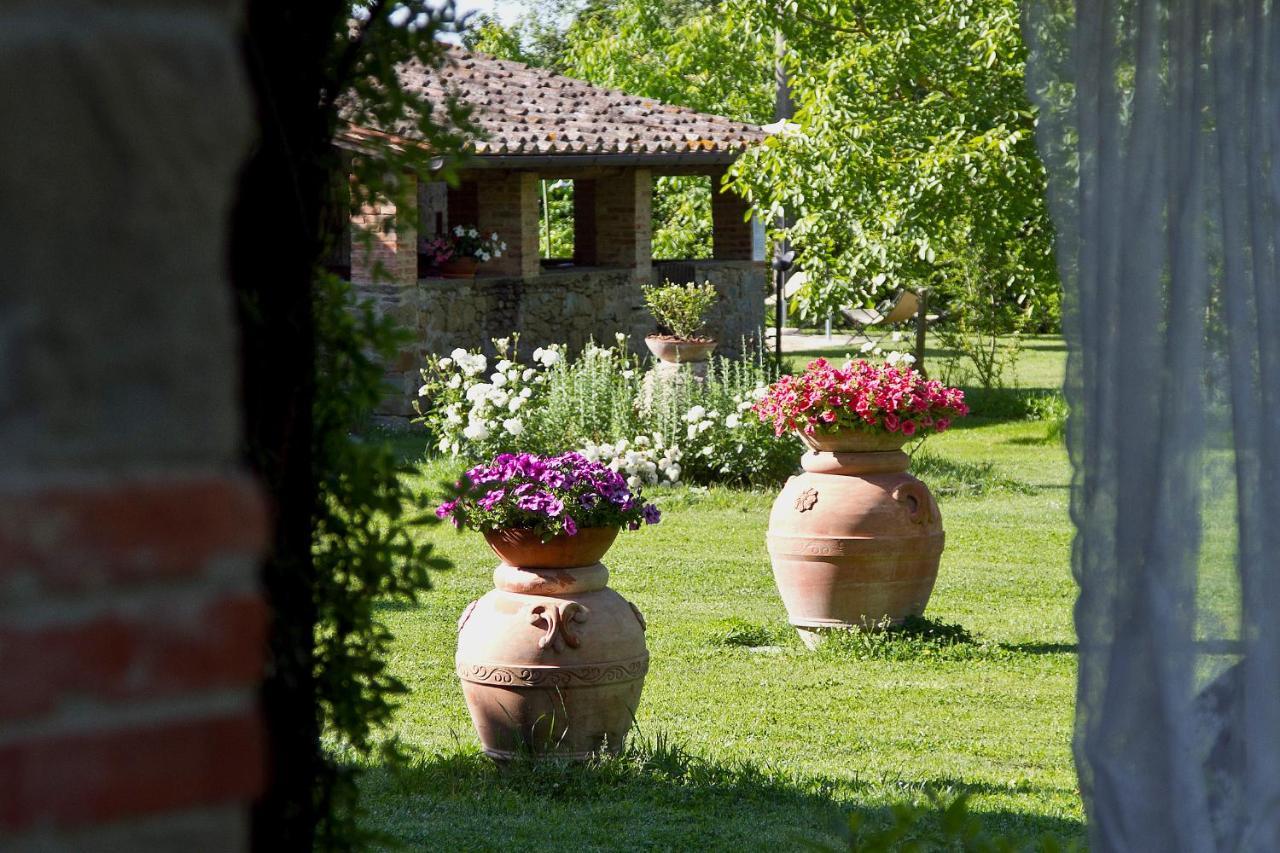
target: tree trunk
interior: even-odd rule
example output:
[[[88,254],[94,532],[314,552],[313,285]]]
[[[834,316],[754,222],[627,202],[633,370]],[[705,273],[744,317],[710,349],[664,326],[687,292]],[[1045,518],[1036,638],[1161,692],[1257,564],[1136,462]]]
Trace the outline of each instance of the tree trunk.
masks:
[[[335,35],[345,23],[347,7],[333,0],[248,0],[244,35],[245,59],[254,92],[260,140],[242,175],[232,223],[231,276],[237,299],[242,342],[246,455],[271,497],[274,512],[272,550],[263,567],[263,579],[272,614],[268,669],[261,693],[268,736],[268,787],[252,815],[255,850],[311,850],[318,813],[317,782],[327,771],[320,745],[313,653],[317,615],[313,592],[311,530],[316,491],[312,460],[312,414],[315,352],[311,283],[322,248],[319,225],[333,153],[330,143],[334,118],[322,112],[320,96]]]

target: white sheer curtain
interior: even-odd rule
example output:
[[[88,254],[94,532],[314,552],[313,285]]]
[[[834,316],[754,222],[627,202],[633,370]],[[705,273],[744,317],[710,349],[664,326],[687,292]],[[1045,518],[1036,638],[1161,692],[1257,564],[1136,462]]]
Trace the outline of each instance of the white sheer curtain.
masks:
[[[1080,645],[1075,754],[1094,851],[1280,851],[1280,283],[1277,279],[1280,168],[1280,9],[1262,0],[1025,0],[1030,89],[1041,110],[1039,141],[1048,167],[1066,301],[1065,324],[1070,350],[1066,390],[1071,407],[1068,441],[1074,467],[1072,513],[1077,529],[1073,563],[1080,589],[1075,618]]]

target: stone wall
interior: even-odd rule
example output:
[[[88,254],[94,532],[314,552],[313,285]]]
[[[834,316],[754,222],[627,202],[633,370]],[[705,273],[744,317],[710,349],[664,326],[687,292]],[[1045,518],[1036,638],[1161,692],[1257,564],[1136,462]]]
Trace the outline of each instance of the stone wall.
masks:
[[[552,342],[565,343],[576,352],[591,339],[610,344],[618,331],[628,335],[633,352],[646,353],[642,338],[654,331],[654,322],[644,306],[640,281],[629,268],[547,270],[535,277],[479,277],[473,280],[432,278],[419,281],[412,300],[402,288],[392,284],[359,287],[361,298],[373,300],[378,310],[414,333],[415,342],[389,369],[388,376],[394,390],[387,397],[379,414],[395,419],[412,415],[411,401],[420,382],[419,370],[430,354],[446,354],[459,347],[492,349],[491,340],[520,333],[522,353],[526,355],[534,348]],[[709,331],[722,343],[718,351],[729,356],[740,354],[742,340],[758,341],[762,329],[766,278],[762,264],[733,261],[699,260],[655,263],[655,280],[661,280],[664,268],[681,280],[712,281],[721,297],[708,322]]]

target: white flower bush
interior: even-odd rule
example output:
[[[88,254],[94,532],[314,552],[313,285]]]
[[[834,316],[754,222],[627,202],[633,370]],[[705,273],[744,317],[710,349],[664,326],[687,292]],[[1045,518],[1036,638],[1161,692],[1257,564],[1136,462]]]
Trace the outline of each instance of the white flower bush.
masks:
[[[632,486],[724,482],[773,485],[794,471],[801,451],[798,442],[789,436],[780,438],[750,410],[773,378],[763,358],[748,363],[717,359],[710,366],[705,380],[687,378],[655,388],[644,363],[628,351],[626,336],[619,334],[611,347],[590,343],[572,360],[563,345],[553,344],[533,349],[526,363],[519,360],[517,339],[494,340],[492,361],[482,353],[458,349],[429,363],[415,405],[441,453],[478,460],[505,451],[557,453],[573,449],[624,474]]]
[[[493,341],[497,357],[491,368],[487,356],[456,348],[449,356],[436,359],[422,372],[423,380],[415,406],[424,422],[435,436],[437,450],[450,455],[479,457],[520,448],[531,399],[536,400],[535,391],[546,382],[545,367],[526,367],[513,361],[514,343],[512,339],[497,339]],[[543,353],[556,353],[554,347]]]
[[[683,455],[678,445],[667,445],[661,432],[650,435],[640,435],[629,441],[624,438],[612,443],[598,444],[587,442],[578,451],[589,460],[603,462],[613,470],[626,475],[629,487],[661,484],[676,485],[680,483],[681,467],[679,463]]]

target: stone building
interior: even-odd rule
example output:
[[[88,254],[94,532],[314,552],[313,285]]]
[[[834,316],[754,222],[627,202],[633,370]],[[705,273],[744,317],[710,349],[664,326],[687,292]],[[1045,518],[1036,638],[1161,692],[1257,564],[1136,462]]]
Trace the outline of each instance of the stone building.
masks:
[[[359,293],[415,333],[415,343],[390,366],[396,393],[384,406],[384,414],[406,416],[425,355],[482,345],[517,331],[530,347],[558,340],[578,349],[590,338],[608,342],[621,330],[639,352],[654,325],[643,304],[641,285],[663,281],[712,281],[722,296],[708,325],[728,355],[762,332],[766,280],[763,237],[747,217],[747,205],[721,185],[726,169],[747,146],[765,138],[761,128],[607,89],[514,62],[497,60],[453,48],[443,69],[405,71],[404,82],[441,102],[450,92],[473,108],[472,119],[483,132],[455,187],[424,174],[406,177],[399,201],[359,211],[351,225],[375,235],[370,249],[360,239],[348,242],[350,276]],[[651,251],[653,179],[665,175],[705,175],[712,187],[713,257],[706,259],[653,259]],[[481,265],[474,280],[442,279],[418,258],[423,242],[458,223],[497,233],[508,245],[502,257]],[[573,257],[540,258],[540,180],[573,181]],[[382,229],[386,218],[407,204],[417,204],[419,228]],[[369,129],[348,128],[344,141],[357,149]],[[375,279],[375,264],[390,274]]]

